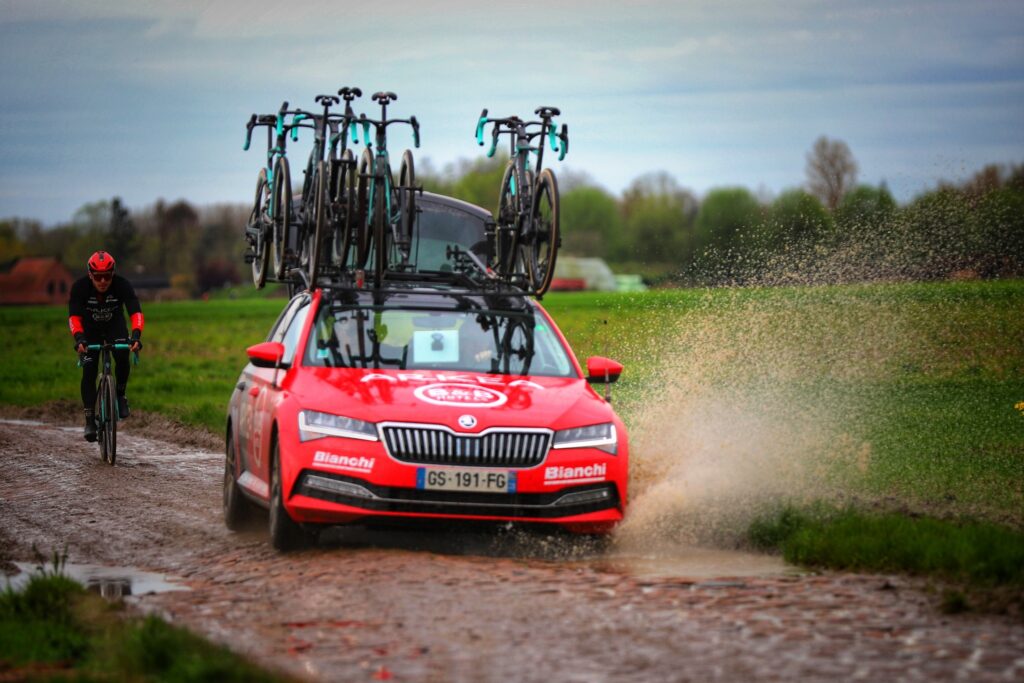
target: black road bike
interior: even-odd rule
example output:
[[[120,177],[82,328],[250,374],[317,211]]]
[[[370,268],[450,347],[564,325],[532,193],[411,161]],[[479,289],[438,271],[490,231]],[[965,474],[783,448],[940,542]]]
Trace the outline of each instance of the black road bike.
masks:
[[[416,193],[423,190],[415,186],[415,172],[412,152],[406,149],[402,156],[398,184],[395,185],[387,147],[387,126],[404,122],[412,127],[415,148],[420,146],[419,125],[415,116],[405,119],[387,119],[387,105],[398,98],[393,92],[376,92],[371,98],[381,106],[381,119],[374,120],[361,115],[358,121],[362,128],[366,147],[361,155],[357,169],[356,210],[360,219],[357,235],[357,249],[354,267],[360,270],[365,268],[372,252],[375,285],[381,286],[388,270],[407,270],[410,265],[412,236],[416,213]],[[375,131],[374,140],[370,140],[369,130],[372,125]]]
[[[496,231],[493,267],[500,277],[515,285],[528,287],[539,298],[550,288],[561,238],[559,224],[559,194],[556,178],[552,170],[543,168],[544,137],[548,138],[552,150],[559,153],[559,160],[564,159],[569,147],[568,128],[564,123],[559,132],[552,118],[561,114],[558,108],[540,107],[534,111],[540,121],[524,121],[518,117],[489,118],[487,109],[483,110],[477,122],[476,133],[477,143],[484,146],[484,127],[492,123],[492,142],[487,157],[492,157],[496,150],[499,136],[508,134],[510,141],[510,158],[502,178],[496,218]],[[530,168],[530,153],[536,154],[535,171]]]
[[[298,266],[306,271],[310,283],[314,283],[325,269],[344,267],[348,259],[348,252],[356,226],[354,207],[351,200],[354,195],[356,162],[352,153],[348,148],[348,133],[351,128],[353,145],[358,142],[357,129],[351,124],[357,119],[350,102],[363,94],[360,89],[344,87],[337,92],[340,97],[332,95],[318,95],[314,100],[324,108],[322,114],[301,113],[294,116],[292,123],[292,140],[296,141],[299,128],[308,126],[314,130],[314,141],[306,167],[301,201],[299,205]],[[330,107],[339,103],[343,98],[345,102],[344,114],[330,114]]]
[[[244,151],[249,149],[254,128],[267,127],[267,147],[265,167],[259,172],[253,206],[246,229],[245,235],[249,247],[246,253],[246,260],[252,264],[253,281],[257,288],[262,288],[267,281],[268,268],[272,267],[273,280],[284,279],[288,266],[292,219],[292,193],[290,167],[286,154],[287,135],[297,124],[286,124],[286,117],[304,112],[288,109],[288,102],[284,102],[276,115],[252,115],[246,125],[246,136]]]
[[[97,429],[97,436],[102,460],[113,467],[116,459],[118,411],[116,381],[111,371],[113,350],[130,350],[131,343],[105,343],[87,345],[87,351],[99,352],[99,361],[101,365],[101,372],[98,380],[96,401],[94,407],[94,417]],[[84,353],[79,359],[79,367],[88,362]],[[138,351],[133,354],[133,363],[138,364]]]

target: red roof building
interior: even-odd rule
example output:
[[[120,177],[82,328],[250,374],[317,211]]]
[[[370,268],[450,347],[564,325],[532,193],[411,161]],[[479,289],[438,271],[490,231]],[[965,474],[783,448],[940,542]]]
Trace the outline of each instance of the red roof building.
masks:
[[[73,277],[66,267],[56,259],[40,257],[20,258],[9,272],[0,274],[0,305],[41,305],[66,304],[73,281]]]

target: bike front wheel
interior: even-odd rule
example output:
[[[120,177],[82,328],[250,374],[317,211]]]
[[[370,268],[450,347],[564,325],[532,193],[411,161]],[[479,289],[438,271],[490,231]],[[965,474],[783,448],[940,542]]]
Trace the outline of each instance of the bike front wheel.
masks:
[[[313,188],[313,213],[312,217],[313,229],[308,238],[310,244],[307,248],[308,256],[308,271],[310,286],[314,288],[320,269],[324,240],[329,228],[327,226],[331,223],[326,201],[329,166],[329,161],[320,161],[317,165]]]
[[[350,149],[346,149],[337,164],[333,179],[334,186],[332,192],[331,204],[335,207],[333,212],[335,219],[332,227],[330,260],[332,265],[343,268],[347,265],[353,234],[358,224],[356,216],[356,173],[354,157]]]
[[[266,215],[268,189],[265,169],[261,169],[258,178],[254,202],[246,230],[246,236],[252,250],[252,276],[254,285],[258,288],[264,288],[269,265],[270,247],[270,237]]]
[[[398,194],[398,203],[400,214],[398,245],[400,264],[403,268],[409,265],[413,234],[416,218],[414,158],[410,150],[406,150],[403,154],[399,175]]]
[[[97,424],[98,439],[100,446],[101,460],[113,466],[116,460],[116,442],[117,398],[114,383],[109,377],[102,377],[99,384],[95,408],[95,417]]]
[[[273,183],[273,201],[272,205],[273,213],[273,268],[275,277],[280,280],[284,278],[287,266],[287,252],[289,245],[292,196],[289,165],[286,157],[279,157],[275,165]]]
[[[510,277],[515,273],[518,241],[518,190],[514,163],[510,162],[507,166],[502,180],[496,217],[497,227],[494,249],[494,268],[503,277]]]
[[[526,256],[530,283],[536,295],[541,296],[549,289],[554,273],[558,247],[560,243],[559,214],[559,194],[555,174],[549,169],[543,169],[537,180],[530,217],[531,227]]]
[[[387,190],[383,182],[375,187],[374,196],[373,219],[373,235],[374,269],[375,282],[378,287],[382,286],[385,272],[389,267],[389,256],[391,248],[389,212]]]
[[[356,245],[356,255],[354,267],[358,269],[364,268],[368,260],[371,243],[373,222],[370,213],[372,209],[369,205],[370,197],[369,188],[374,181],[373,174],[373,153],[368,149],[364,149],[360,157],[356,173],[356,211],[354,216],[356,223],[355,239]]]

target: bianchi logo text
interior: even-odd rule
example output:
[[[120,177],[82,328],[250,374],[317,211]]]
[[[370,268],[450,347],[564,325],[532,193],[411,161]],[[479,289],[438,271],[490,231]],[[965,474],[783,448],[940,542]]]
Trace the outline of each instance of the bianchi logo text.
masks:
[[[313,463],[328,468],[368,473],[373,469],[375,459],[362,456],[346,456],[323,451],[317,451],[314,456]]]
[[[582,483],[596,481],[605,481],[607,464],[593,464],[585,466],[568,467],[558,466],[546,467],[544,474],[545,485],[572,483]]]

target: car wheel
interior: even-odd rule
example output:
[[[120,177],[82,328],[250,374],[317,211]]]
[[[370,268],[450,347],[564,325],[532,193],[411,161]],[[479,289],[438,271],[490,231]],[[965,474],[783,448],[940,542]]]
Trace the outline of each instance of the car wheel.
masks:
[[[240,531],[250,526],[253,522],[256,515],[256,506],[246,498],[239,488],[235,477],[236,471],[235,450],[230,427],[226,436],[223,490],[223,507],[225,526],[232,531]]]
[[[302,527],[291,518],[284,506],[280,467],[279,447],[275,437],[273,443],[271,457],[271,494],[269,514],[269,529],[271,545],[277,550],[284,552],[301,548],[307,539]]]

